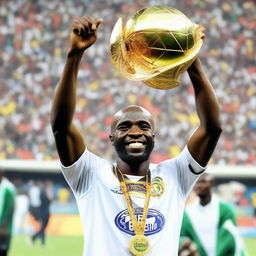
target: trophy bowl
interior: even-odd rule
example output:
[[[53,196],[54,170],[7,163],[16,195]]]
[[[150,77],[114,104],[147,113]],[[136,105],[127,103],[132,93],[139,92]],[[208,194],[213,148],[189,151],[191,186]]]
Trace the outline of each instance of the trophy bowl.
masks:
[[[115,25],[111,34],[110,43],[110,54],[113,65],[119,71],[122,76],[135,81],[142,80],[148,86],[159,89],[169,89],[178,86],[180,82],[179,77],[181,73],[185,72],[195,59],[202,45],[202,41],[198,27],[199,26],[191,22],[183,13],[176,9],[165,6],[151,6],[140,10],[124,24],[120,17]]]

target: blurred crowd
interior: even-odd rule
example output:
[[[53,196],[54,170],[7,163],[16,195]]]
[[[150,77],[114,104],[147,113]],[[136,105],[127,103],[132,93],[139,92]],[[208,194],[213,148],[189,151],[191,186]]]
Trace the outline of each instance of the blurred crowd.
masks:
[[[155,152],[152,156],[152,161],[156,162],[177,155],[198,123],[195,111],[193,89],[187,74],[181,76],[181,85],[175,89],[166,91],[149,88],[141,82],[132,82],[120,77],[113,67],[109,55],[109,41],[112,29],[118,17],[128,18],[140,9],[150,5],[167,5],[170,1],[122,0],[98,0],[92,1],[82,0],[2,0],[0,6],[0,159],[28,159],[49,160],[58,159],[50,125],[50,110],[54,89],[61,73],[68,48],[68,37],[72,19],[77,16],[90,15],[104,20],[100,27],[96,44],[88,50],[82,62],[79,77],[78,103],[75,121],[81,129],[90,150],[112,160],[112,148],[108,140],[109,126],[113,113],[128,104],[140,104],[152,112],[156,120],[157,140]],[[221,114],[224,130],[219,143],[211,161],[212,164],[238,164],[249,165],[256,164],[256,88],[255,43],[256,15],[255,0],[173,0],[170,5],[186,14],[195,23],[205,25],[207,36],[199,56],[220,100]]]

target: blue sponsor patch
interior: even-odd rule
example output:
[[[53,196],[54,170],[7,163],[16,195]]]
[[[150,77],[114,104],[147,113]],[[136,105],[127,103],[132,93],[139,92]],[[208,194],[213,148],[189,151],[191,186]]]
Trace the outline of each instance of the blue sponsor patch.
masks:
[[[165,223],[165,219],[163,215],[158,211],[154,209],[149,209],[148,212],[145,229],[145,233],[143,233],[147,236],[155,234],[159,232],[163,229]],[[116,216],[115,220],[115,224],[118,228],[119,229],[124,232],[131,235],[135,235],[132,225],[128,210],[127,209],[122,211]],[[136,208],[135,210],[135,214],[137,221],[141,221],[142,219],[143,212],[143,208]]]

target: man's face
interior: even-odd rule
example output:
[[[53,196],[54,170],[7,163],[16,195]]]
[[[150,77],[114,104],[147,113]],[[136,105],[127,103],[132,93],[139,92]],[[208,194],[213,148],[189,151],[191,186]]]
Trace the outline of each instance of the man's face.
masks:
[[[151,116],[148,112],[144,112],[143,109],[137,108],[132,108],[128,110],[120,112],[114,119],[112,126],[112,133],[110,136],[111,141],[118,155],[123,161],[131,164],[134,163],[140,163],[144,161],[148,160],[154,146],[154,136],[153,127],[154,129],[153,121]]]
[[[194,190],[196,194],[200,197],[206,196],[210,194],[213,186],[213,181],[211,177],[203,174],[199,179],[195,185]]]

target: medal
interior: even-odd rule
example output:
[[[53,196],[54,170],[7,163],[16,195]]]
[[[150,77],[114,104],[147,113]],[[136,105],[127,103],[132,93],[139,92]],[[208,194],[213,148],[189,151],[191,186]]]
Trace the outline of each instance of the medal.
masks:
[[[146,236],[142,235],[134,235],[130,241],[129,247],[130,251],[132,254],[137,256],[144,255],[150,250],[150,245],[149,241]]]
[[[131,199],[125,182],[124,177],[120,170],[116,166],[114,170],[115,174],[119,181],[126,203],[127,207],[135,234],[132,238],[129,245],[129,249],[132,254],[136,256],[145,255],[150,249],[150,244],[148,239],[144,234],[149,204],[151,192],[151,175],[150,170],[146,176],[146,196],[145,203],[143,209],[142,219],[141,221],[137,221]]]

